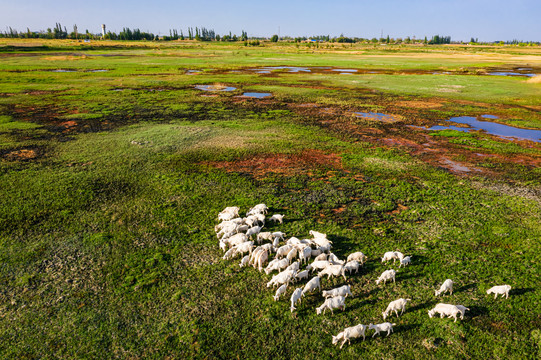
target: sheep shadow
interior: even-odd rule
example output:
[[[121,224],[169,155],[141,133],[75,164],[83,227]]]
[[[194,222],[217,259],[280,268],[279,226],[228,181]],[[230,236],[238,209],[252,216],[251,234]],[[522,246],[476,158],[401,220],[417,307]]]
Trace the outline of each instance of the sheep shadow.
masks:
[[[470,283],[472,284],[465,285],[455,290],[454,293],[465,292],[470,289],[478,287],[476,283]]]
[[[397,276],[397,280],[400,281],[406,280],[409,279],[419,278],[422,276],[419,274],[410,274],[402,276]]]
[[[529,292],[533,292],[536,290],[533,288],[518,288],[516,289],[511,289],[509,293],[511,295],[523,295]]]
[[[466,312],[466,316],[468,316],[468,314],[471,318],[479,316],[488,315],[488,311],[487,307],[481,306],[468,306],[469,310],[469,311]]]
[[[436,304],[438,302],[434,301],[426,301],[428,302],[421,303],[416,305],[409,308],[408,311],[411,312],[427,309]]]
[[[426,256],[413,254],[414,255],[410,255],[411,257],[411,263],[406,267],[420,265],[429,264],[430,262]],[[407,255],[409,254],[404,254]]]
[[[409,332],[416,329],[420,327],[420,325],[415,323],[416,324],[406,324],[397,326],[393,328],[393,333],[395,334],[399,334],[403,332]]]

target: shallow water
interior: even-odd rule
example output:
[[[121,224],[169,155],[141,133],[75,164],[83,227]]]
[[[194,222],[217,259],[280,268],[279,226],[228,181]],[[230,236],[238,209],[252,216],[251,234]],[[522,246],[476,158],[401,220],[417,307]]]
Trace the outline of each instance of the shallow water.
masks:
[[[236,88],[234,87],[219,86],[211,85],[195,85],[195,88],[199,90],[206,91],[223,91],[227,92],[236,90]]]
[[[398,120],[393,116],[388,114],[369,112],[354,112],[355,116],[372,120],[374,120],[386,122]]]
[[[270,97],[273,95],[271,93],[267,93],[251,92],[246,92],[241,96],[246,97],[259,98],[263,98]]]
[[[447,121],[456,123],[469,125],[469,127],[443,126],[434,126],[426,130],[445,130],[449,129],[467,132],[471,130],[483,130],[487,133],[493,135],[506,139],[523,139],[537,142],[541,142],[541,130],[524,129],[488,121],[481,121],[474,117],[463,116],[461,117],[455,117],[448,120]],[[482,117],[486,117],[486,115]]]
[[[293,73],[306,72],[311,72],[311,70],[307,68],[302,67],[288,66],[268,66],[270,67],[265,67],[261,69],[264,70],[270,71],[275,70],[289,70],[287,71]]]
[[[528,73],[510,72],[491,72],[487,74],[489,75],[500,76],[519,76],[532,77],[537,75],[538,74],[532,73]]]
[[[107,72],[110,70],[106,69],[96,69],[92,70],[87,70],[86,72],[98,73],[99,72]]]
[[[53,72],[65,73],[70,72],[77,72],[76,70],[62,69],[56,69],[52,70],[49,71]]]
[[[332,69],[332,71],[334,71],[344,73],[351,73],[358,72],[358,70],[356,69]]]

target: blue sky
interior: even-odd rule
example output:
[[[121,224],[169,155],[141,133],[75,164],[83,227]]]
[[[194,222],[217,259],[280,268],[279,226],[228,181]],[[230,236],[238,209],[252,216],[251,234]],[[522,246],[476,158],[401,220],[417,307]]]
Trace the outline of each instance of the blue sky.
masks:
[[[23,32],[28,27],[32,30],[45,30],[59,22],[71,32],[73,24],[77,24],[79,31],[89,30],[98,34],[102,23],[106,24],[108,30],[119,32],[123,27],[138,28],[158,34],[168,34],[171,28],[187,30],[187,27],[203,26],[222,34],[232,32],[238,34],[244,29],[251,36],[270,36],[280,31],[281,35],[297,36],[326,35],[337,36],[341,34],[367,38],[380,37],[382,31],[385,36],[398,37],[415,36],[419,38],[430,37],[435,34],[451,36],[453,40],[466,40],[475,37],[483,41],[508,40],[518,39],[522,40],[541,41],[541,0],[515,0],[511,1],[493,0],[343,0],[324,1],[320,0],[293,0],[255,1],[229,0],[146,0],[116,1],[93,0],[89,1],[71,0],[0,0],[0,28],[3,32],[9,26]]]

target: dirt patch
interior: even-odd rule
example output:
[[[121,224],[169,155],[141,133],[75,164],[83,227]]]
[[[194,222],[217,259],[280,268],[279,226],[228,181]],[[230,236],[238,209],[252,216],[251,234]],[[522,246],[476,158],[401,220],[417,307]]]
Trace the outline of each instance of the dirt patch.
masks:
[[[9,150],[3,151],[3,154],[0,155],[5,159],[9,161],[27,161],[35,159],[39,157],[40,155],[38,149],[34,149],[28,148],[27,149]]]
[[[333,170],[342,169],[341,157],[336,154],[327,154],[319,150],[305,150],[298,154],[274,154],[258,156],[253,158],[227,162],[205,162],[204,164],[231,172],[249,173],[257,178],[262,178],[271,173],[290,175],[297,175],[300,173],[309,173],[311,170],[328,168]]]
[[[431,101],[400,101],[395,103],[396,106],[409,108],[424,109],[431,109],[438,108],[443,106],[443,103],[439,102]]]
[[[538,84],[541,83],[541,75],[537,75],[537,76],[532,77],[525,82],[529,83],[534,83]]]

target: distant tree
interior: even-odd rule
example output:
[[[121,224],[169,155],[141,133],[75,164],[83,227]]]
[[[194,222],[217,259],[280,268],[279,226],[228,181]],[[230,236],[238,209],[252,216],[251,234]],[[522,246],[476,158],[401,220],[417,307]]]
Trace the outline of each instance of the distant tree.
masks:
[[[279,38],[278,39],[278,34],[277,36],[276,34],[272,36],[270,40],[272,41],[270,42],[278,42]]]

